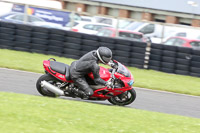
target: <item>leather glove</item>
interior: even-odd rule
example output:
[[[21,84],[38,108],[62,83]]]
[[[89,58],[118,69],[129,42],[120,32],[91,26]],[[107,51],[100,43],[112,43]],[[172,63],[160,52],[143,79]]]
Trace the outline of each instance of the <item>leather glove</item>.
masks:
[[[107,81],[109,82],[106,82],[106,86],[109,88],[112,88],[113,85],[111,81]]]
[[[107,64],[113,68],[117,69],[117,66],[112,60]]]

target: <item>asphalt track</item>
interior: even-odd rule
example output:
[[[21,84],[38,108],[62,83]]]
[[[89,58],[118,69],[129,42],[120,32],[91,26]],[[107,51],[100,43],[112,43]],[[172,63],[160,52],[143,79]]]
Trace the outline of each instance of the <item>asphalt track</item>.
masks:
[[[137,97],[135,101],[130,105],[125,107],[127,107],[151,111],[164,113],[173,114],[191,117],[200,118],[200,97],[196,96],[185,95],[167,92],[150,90],[149,89],[135,88],[137,93]],[[37,80],[41,75],[41,74],[22,71],[14,70],[10,69],[0,68],[0,91],[9,92],[22,93],[32,95],[40,95],[37,91],[35,85]],[[100,104],[107,105],[111,105],[109,102],[105,101],[85,101]],[[78,99],[66,98],[69,100],[80,100]]]

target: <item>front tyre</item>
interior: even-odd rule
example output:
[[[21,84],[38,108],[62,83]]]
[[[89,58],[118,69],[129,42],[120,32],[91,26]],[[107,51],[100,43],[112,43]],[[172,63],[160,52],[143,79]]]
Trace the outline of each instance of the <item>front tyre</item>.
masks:
[[[132,89],[125,92],[119,95],[112,97],[109,99],[107,100],[114,105],[123,106],[131,104],[135,99],[136,97],[136,92],[132,87]]]
[[[44,96],[52,97],[56,97],[56,95],[45,88],[44,89],[41,85],[41,81],[45,81],[44,80],[54,85],[55,85],[57,81],[58,80],[49,74],[45,74],[43,75],[38,79],[36,83],[36,87],[39,93]]]

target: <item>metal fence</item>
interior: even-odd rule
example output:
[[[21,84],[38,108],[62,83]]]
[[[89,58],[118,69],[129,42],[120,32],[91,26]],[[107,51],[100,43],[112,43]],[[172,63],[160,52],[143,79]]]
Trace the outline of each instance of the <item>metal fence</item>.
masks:
[[[22,23],[45,27],[67,30],[89,34],[94,34],[94,35],[111,37],[116,38],[122,38],[130,40],[144,41],[143,42],[151,40],[151,42],[156,43],[162,43],[162,44],[179,46],[190,47],[196,49],[200,49],[200,28],[195,28],[190,26],[186,26],[174,24],[159,23],[142,21],[135,20],[131,19],[119,18],[113,18],[109,16],[92,16],[88,14],[81,12],[75,12],[64,10],[48,8],[43,7],[39,7],[31,5],[25,5],[13,3],[6,3],[11,5],[9,6],[10,10],[7,11],[7,17],[3,17],[3,14],[1,14],[0,19],[2,21],[10,21],[18,23]],[[15,16],[11,13],[15,12]],[[191,43],[192,40],[195,43]]]

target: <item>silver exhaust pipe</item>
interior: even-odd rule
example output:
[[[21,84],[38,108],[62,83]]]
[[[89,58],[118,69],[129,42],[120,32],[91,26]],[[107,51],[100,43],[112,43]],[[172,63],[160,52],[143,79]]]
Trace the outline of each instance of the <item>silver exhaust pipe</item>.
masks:
[[[59,96],[64,96],[64,91],[61,90],[55,86],[51,84],[44,80],[45,81],[41,81],[41,85],[44,89],[45,88]]]

